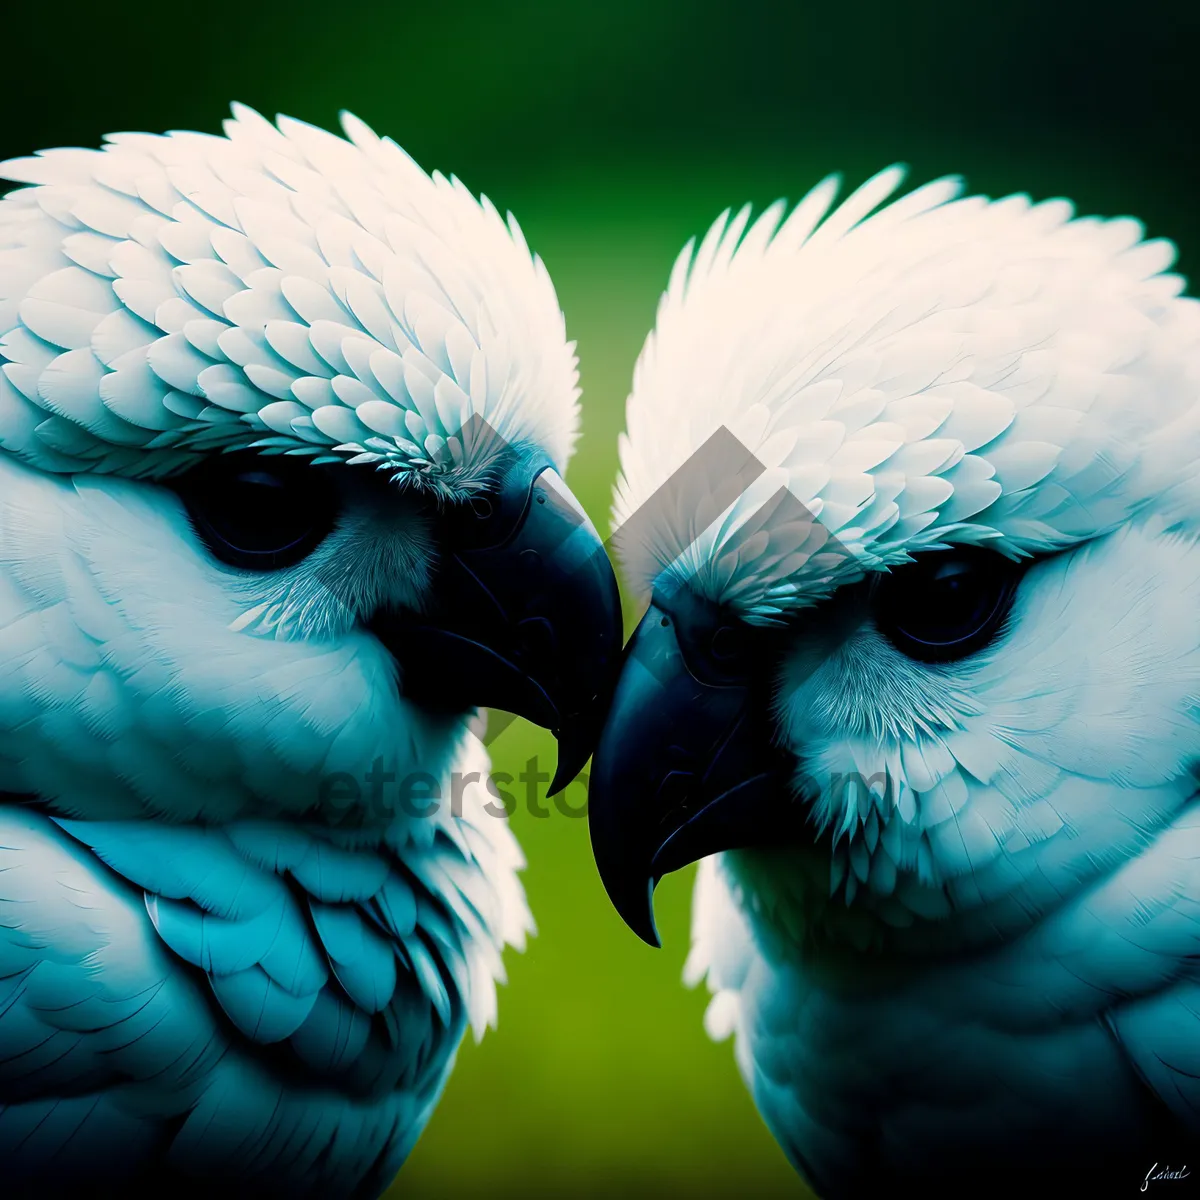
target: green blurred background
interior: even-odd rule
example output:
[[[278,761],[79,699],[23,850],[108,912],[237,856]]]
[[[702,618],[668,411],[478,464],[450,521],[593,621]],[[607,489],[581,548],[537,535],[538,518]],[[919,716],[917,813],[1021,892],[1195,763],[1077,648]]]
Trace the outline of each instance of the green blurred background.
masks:
[[[94,145],[107,130],[217,129],[231,99],[332,127],[342,107],[398,140],[427,168],[453,172],[515,213],[553,275],[581,360],[585,432],[568,477],[604,531],[631,370],[676,252],[728,205],[797,197],[831,169],[853,184],[896,159],[913,165],[912,183],[955,172],[986,194],[1068,195],[1087,213],[1140,216],[1151,233],[1176,239],[1185,273],[1200,248],[1200,160],[1193,78],[1200,55],[1200,9],[1194,3],[918,4],[783,4],[611,0],[607,3],[365,3],[361,0],[224,5],[113,0],[85,5],[26,1],[5,6],[2,157],[56,145]],[[512,820],[530,861],[525,881],[540,931],[524,955],[511,955],[498,1030],[464,1049],[443,1101],[393,1191],[409,1195],[590,1195],[662,1191],[696,1195],[805,1195],[744,1093],[728,1044],[711,1045],[701,1027],[706,995],[682,988],[692,871],[664,880],[656,905],[665,949],[653,952],[622,927],[607,904],[590,857],[586,822],[551,811],[541,819],[520,808]],[[492,746],[496,767],[517,774],[532,754],[553,765],[552,740],[518,722]]]

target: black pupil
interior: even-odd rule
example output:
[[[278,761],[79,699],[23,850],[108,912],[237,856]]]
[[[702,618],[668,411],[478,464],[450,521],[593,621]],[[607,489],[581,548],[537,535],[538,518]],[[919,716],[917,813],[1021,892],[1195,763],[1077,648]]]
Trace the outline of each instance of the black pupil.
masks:
[[[305,504],[278,478],[264,472],[245,472],[231,481],[223,495],[214,497],[207,514],[210,522],[236,547],[250,553],[275,553],[287,549],[303,539],[311,525],[311,517]]]
[[[730,626],[722,626],[715,631],[712,641],[712,652],[715,658],[722,660],[726,660],[734,657],[737,648],[735,631]]]
[[[197,533],[216,559],[229,565],[252,570],[270,570],[293,564],[307,555],[331,529],[336,516],[336,499],[326,474],[308,464],[284,461],[277,464],[229,458],[205,466],[177,485]]]
[[[990,615],[996,599],[988,578],[982,578],[962,562],[945,565],[930,581],[927,602],[929,612],[937,616],[936,627],[928,632],[940,635],[929,639],[934,641],[953,642],[973,632]]]
[[[998,631],[1007,613],[1021,568],[998,554],[984,551],[959,552],[933,552],[881,579],[874,605],[877,624],[899,649],[915,658],[930,661],[960,659],[984,647]]]

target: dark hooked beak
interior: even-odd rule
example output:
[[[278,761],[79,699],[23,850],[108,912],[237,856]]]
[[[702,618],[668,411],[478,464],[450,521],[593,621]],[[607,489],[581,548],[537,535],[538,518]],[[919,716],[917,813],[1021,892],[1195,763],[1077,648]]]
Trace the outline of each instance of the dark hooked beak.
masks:
[[[653,603],[631,638],[594,759],[589,785],[589,821],[593,850],[602,881],[619,914],[637,935],[654,947],[660,945],[653,914],[653,892],[662,876],[717,852],[776,841],[800,823],[799,811],[786,788],[786,761],[771,740],[766,687],[757,682],[703,682],[691,670],[680,647],[675,618]]]
[[[430,601],[422,614],[381,614],[371,625],[402,665],[404,694],[428,709],[463,713],[473,708],[495,708],[514,713],[553,731],[559,743],[559,757],[550,795],[566,786],[584,766],[596,743],[619,664],[623,630],[618,586],[603,544],[581,506],[552,467],[517,465],[508,471],[482,511],[467,509],[443,524],[440,559]]]

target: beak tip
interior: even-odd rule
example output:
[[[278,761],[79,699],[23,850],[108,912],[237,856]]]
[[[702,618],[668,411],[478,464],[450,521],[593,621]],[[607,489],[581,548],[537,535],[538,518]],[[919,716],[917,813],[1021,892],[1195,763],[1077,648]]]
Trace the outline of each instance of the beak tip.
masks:
[[[587,757],[581,758],[560,742],[558,758],[555,771],[547,792],[547,797],[553,797],[567,787],[578,775],[587,761]]]
[[[661,939],[658,933],[651,908],[643,922],[634,922],[626,918],[626,922],[634,933],[646,944],[653,949],[661,949],[662,945]]]
[[[593,713],[584,719],[568,718],[556,729],[552,730],[558,745],[558,759],[555,772],[547,794],[552,797],[564,789],[579,775],[592,757],[598,735],[592,728],[597,723]]]
[[[662,943],[656,925],[653,902],[653,895],[658,879],[652,875],[647,878],[644,893],[636,885],[620,889],[624,894],[616,897],[608,887],[610,899],[624,923],[644,942],[653,949],[661,949]]]

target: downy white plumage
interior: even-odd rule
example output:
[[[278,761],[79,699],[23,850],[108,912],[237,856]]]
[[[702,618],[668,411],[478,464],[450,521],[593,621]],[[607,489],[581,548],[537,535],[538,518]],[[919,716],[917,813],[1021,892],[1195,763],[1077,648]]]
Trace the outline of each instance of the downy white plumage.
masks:
[[[827,179],[791,211],[727,214],[680,256],[635,373],[614,512],[616,525],[653,497],[662,510],[625,549],[628,573],[655,596],[634,644],[591,772],[593,842],[611,897],[641,936],[655,940],[648,895],[661,874],[701,857],[686,978],[712,988],[708,1032],[735,1038],[738,1063],[765,1119],[795,1164],[824,1197],[876,1194],[899,1180],[962,1195],[1007,1166],[1022,1171],[1022,1195],[1044,1184],[1043,1170],[1120,1169],[1108,1180],[1132,1191],[1153,1163],[1200,1139],[1200,817],[1194,776],[1200,751],[1200,304],[1182,296],[1169,242],[1145,240],[1136,220],[1076,219],[1069,202],[961,197],[957,180],[940,180],[890,201],[904,174],[892,167],[832,208],[837,181]],[[723,426],[759,460],[762,473],[704,529],[657,490]]]
[[[56,150],[0,166],[5,177],[30,185],[0,200],[0,983],[0,1147],[7,1194],[67,1188],[164,1195],[197,1178],[233,1194],[376,1195],[390,1182],[435,1105],[468,1021],[478,1037],[494,1022],[504,946],[522,946],[533,925],[517,875],[522,856],[484,785],[489,758],[469,725],[476,705],[505,705],[566,732],[586,705],[595,649],[621,629],[585,570],[556,572],[555,527],[599,544],[560,479],[579,425],[575,359],[549,277],[515,225],[453,180],[426,176],[398,146],[345,115],[348,139],[236,106],[222,136],[120,134],[100,150]],[[526,617],[558,637],[557,662],[515,638]],[[534,600],[525,595],[520,553],[541,559]],[[470,578],[501,580],[486,601],[455,589]],[[584,650],[572,631],[591,616]]]

